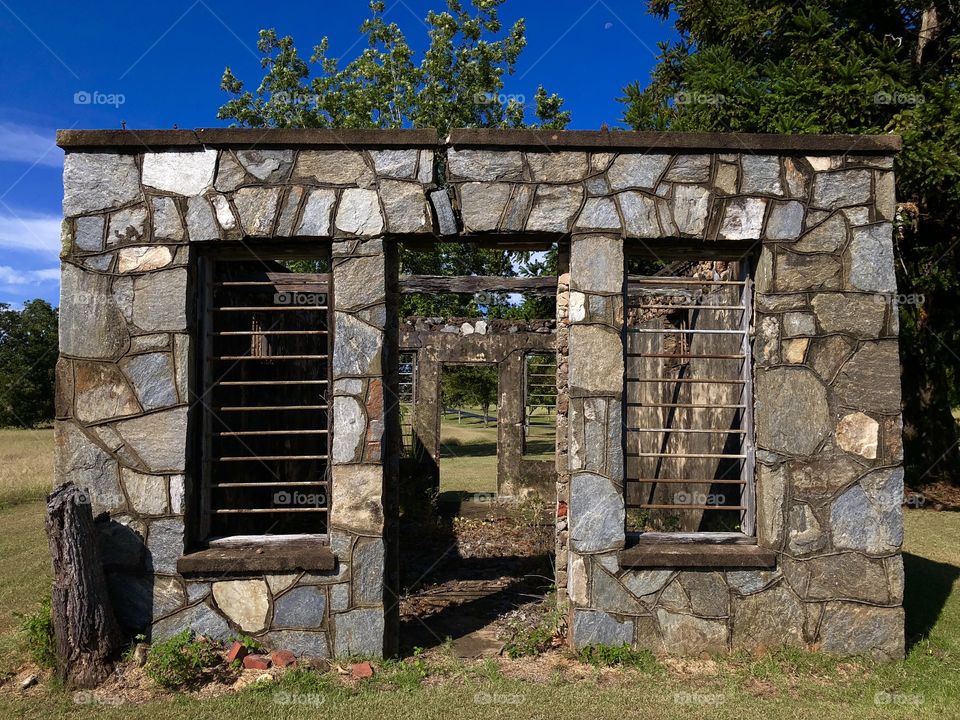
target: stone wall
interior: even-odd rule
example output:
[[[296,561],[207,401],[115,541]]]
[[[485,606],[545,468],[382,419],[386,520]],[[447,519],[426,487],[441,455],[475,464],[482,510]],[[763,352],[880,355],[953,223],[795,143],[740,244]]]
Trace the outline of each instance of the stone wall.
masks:
[[[791,645],[891,657],[903,654],[902,483],[896,313],[888,298],[894,291],[892,225],[895,208],[891,155],[897,139],[647,134],[455,131],[445,147],[423,131],[211,131],[61,133],[66,156],[56,478],[87,488],[99,522],[106,566],[124,624],[135,630],[151,625],[155,639],[187,627],[216,637],[240,631],[310,654],[379,653],[390,646],[395,600],[384,578],[396,577],[383,539],[396,508],[391,497],[395,421],[396,241],[404,238],[569,242],[569,266],[558,286],[558,427],[567,429],[557,448],[558,577],[570,601],[572,644],[625,642],[686,653]],[[335,315],[331,546],[338,560],[332,572],[184,578],[176,573],[176,560],[193,545],[197,487],[193,428],[198,414],[194,348],[197,243],[263,247],[271,241],[332,244]],[[636,567],[623,526],[624,253],[641,248],[651,256],[735,259],[759,251],[755,328],[755,394],[757,455],[757,545],[776,556],[773,570],[722,565]]]

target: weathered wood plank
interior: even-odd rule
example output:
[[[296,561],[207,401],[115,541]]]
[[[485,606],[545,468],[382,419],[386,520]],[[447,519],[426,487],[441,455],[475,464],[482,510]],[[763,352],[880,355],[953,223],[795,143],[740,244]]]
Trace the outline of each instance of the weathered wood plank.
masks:
[[[399,278],[401,293],[448,293],[471,294],[479,292],[498,292],[534,294],[552,296],[556,293],[557,276],[526,277],[467,276],[406,275]]]

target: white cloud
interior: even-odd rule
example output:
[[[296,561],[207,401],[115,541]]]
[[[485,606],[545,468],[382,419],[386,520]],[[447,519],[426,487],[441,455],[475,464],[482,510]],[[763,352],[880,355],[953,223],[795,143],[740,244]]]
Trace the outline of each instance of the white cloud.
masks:
[[[61,220],[59,216],[50,215],[25,214],[21,216],[10,214],[0,214],[0,249],[5,248],[27,253],[33,253],[54,258],[59,256],[61,244],[60,236],[61,232]]]
[[[61,167],[63,163],[63,152],[55,145],[55,132],[51,130],[33,128],[28,126],[11,123],[0,123],[0,161],[15,162],[52,167]]]
[[[60,268],[56,267],[33,270],[16,269],[5,265],[0,265],[0,286],[18,286],[36,285],[48,282],[55,282],[59,280],[60,274]]]

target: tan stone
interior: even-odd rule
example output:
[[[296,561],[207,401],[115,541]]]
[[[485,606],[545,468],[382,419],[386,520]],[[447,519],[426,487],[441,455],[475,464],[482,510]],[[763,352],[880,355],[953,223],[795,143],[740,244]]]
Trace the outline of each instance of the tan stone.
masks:
[[[165,246],[156,246],[152,247],[129,247],[121,249],[118,254],[118,272],[144,272],[157,269],[168,265],[172,260],[172,254],[169,248]]]
[[[798,338],[783,341],[781,357],[784,363],[793,364],[798,364],[803,362],[810,342],[810,338]]]
[[[220,610],[243,630],[247,632],[258,632],[266,628],[269,608],[268,585],[262,580],[236,580],[232,581],[215,582],[212,589],[214,598]]]
[[[879,432],[879,423],[869,416],[861,412],[857,412],[846,415],[839,421],[836,435],[838,444],[843,450],[860,455],[868,459],[875,459],[877,455]]]

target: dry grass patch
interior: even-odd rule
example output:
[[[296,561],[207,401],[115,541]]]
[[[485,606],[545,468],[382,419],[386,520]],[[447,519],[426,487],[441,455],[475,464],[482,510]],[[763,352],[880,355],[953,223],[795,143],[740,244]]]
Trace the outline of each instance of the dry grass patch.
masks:
[[[0,430],[0,509],[21,503],[45,498],[53,484],[53,429],[27,430],[8,430]]]

